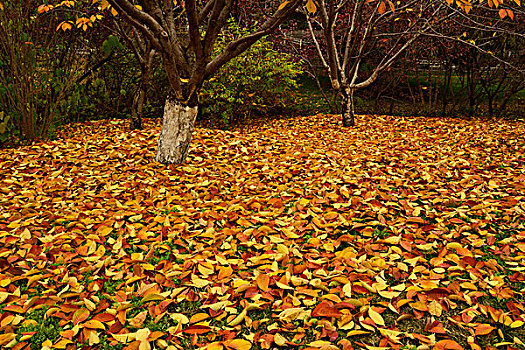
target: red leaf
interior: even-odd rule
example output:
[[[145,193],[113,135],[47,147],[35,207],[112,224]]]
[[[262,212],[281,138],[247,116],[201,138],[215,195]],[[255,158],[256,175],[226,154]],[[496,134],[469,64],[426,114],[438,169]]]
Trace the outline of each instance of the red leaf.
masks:
[[[115,319],[115,315],[114,315],[107,313],[102,313],[94,316],[93,319],[96,320],[103,322],[107,322],[112,321]]]
[[[328,301],[324,300],[312,311],[312,317],[338,317],[342,316],[342,314],[339,310],[332,306],[332,303]]]
[[[198,325],[192,325],[183,330],[183,333],[190,334],[203,334],[209,332],[211,329],[212,328],[208,326]]]
[[[453,293],[448,289],[446,288],[435,288],[428,291],[425,291],[424,294],[426,294],[429,299],[440,299],[448,296]]]

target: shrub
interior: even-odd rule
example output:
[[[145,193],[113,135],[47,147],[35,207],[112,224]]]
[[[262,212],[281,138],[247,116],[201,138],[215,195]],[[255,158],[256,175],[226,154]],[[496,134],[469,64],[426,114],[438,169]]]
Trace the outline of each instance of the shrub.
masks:
[[[255,114],[264,114],[290,106],[295,102],[295,92],[297,88],[296,77],[302,73],[299,62],[294,61],[290,55],[277,52],[272,48],[273,44],[264,38],[252,46],[250,50],[232,60],[204,85],[201,103],[203,107],[203,117],[212,124],[226,127],[246,120]],[[217,41],[216,52],[220,52],[223,46],[234,37],[245,35],[248,30],[239,28],[236,24],[231,23],[228,28]]]
[[[14,126],[13,134],[17,134],[22,138],[30,140],[47,137],[49,128],[53,122],[58,110],[59,102],[66,97],[73,85],[73,78],[82,67],[77,53],[71,49],[73,37],[55,31],[57,18],[54,14],[50,14],[39,16],[35,15],[36,1],[13,0],[8,2],[4,2],[0,10],[0,102],[5,113],[11,117],[10,123]]]

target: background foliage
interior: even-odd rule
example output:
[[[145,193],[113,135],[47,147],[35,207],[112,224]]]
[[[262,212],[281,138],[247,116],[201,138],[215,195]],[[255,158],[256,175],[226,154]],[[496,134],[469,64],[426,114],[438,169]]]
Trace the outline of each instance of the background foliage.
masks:
[[[296,79],[301,73],[301,62],[296,62],[291,55],[274,50],[272,42],[265,38],[252,46],[248,51],[232,60],[216,75],[209,81],[205,83],[202,101],[203,107],[202,117],[214,125],[227,126],[247,120],[254,114],[265,114],[280,111],[294,104],[298,87]],[[234,37],[244,35],[250,31],[240,28],[236,23],[230,22],[227,32],[223,33],[218,42],[216,49],[217,53],[221,51],[223,46]]]

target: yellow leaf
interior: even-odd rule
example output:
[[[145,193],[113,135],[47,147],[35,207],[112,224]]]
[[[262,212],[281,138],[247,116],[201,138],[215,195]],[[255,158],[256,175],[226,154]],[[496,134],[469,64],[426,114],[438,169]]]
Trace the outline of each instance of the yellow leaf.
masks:
[[[150,271],[154,271],[155,269],[156,268],[152,265],[148,263],[146,263],[141,265],[144,270]]]
[[[349,282],[343,286],[343,291],[346,297],[350,298],[352,294],[352,292],[351,283]]]
[[[198,269],[201,274],[205,277],[206,277],[214,273],[214,272],[213,268],[209,268],[200,264],[198,264]]]
[[[384,238],[384,242],[390,244],[399,244],[401,237],[399,236],[391,236],[385,239]]]
[[[53,345],[53,348],[60,349],[64,349],[66,348],[68,344],[72,344],[72,341],[68,339],[61,339],[61,340],[57,342],[57,343]],[[94,333],[93,331],[92,333]]]
[[[131,259],[134,260],[143,260],[143,254],[141,253],[135,252],[131,254]]]
[[[7,278],[5,278],[1,280],[0,281],[0,285],[1,287],[5,287],[7,286],[11,283],[11,279],[6,277]]]
[[[100,340],[96,331],[91,331],[89,335],[88,342],[89,345],[91,346],[99,343],[100,341]]]
[[[354,330],[349,332],[348,331],[347,336],[351,336],[360,335],[370,334],[370,332],[368,331],[358,330]]]
[[[280,288],[284,290],[293,290],[295,289],[278,281],[276,281],[276,285]]]
[[[242,339],[234,339],[226,345],[228,349],[235,350],[248,350],[250,349],[252,345],[249,341]]]
[[[274,336],[274,341],[276,345],[281,346],[285,345],[287,341],[286,338],[282,336],[278,333],[277,332]]]
[[[100,256],[100,257],[105,255],[106,250],[104,246],[102,245],[100,245],[96,250],[94,253],[94,255],[99,256]]]
[[[20,238],[23,240],[21,241],[30,240],[31,238],[31,233],[26,227],[25,230],[21,233]]]
[[[522,327],[525,323],[524,321],[518,320],[513,322],[510,325],[511,328],[518,328]]]
[[[438,301],[434,300],[428,304],[428,310],[431,315],[438,317],[440,317],[442,313],[443,309],[441,305]]]
[[[460,249],[458,248],[463,248],[462,245],[456,242],[450,242],[452,243],[448,243],[446,247],[447,247],[448,250],[454,249],[455,250]]]
[[[141,329],[136,332],[135,337],[139,342],[140,340],[139,350],[150,350],[151,346],[148,340],[147,340],[151,332],[148,328],[143,328],[145,329]]]
[[[1,304],[6,300],[9,295],[9,293],[5,292],[0,292],[0,304]]]
[[[223,350],[223,345],[219,342],[213,342],[207,345],[205,349],[208,350]]]
[[[88,299],[86,298],[84,298],[83,301],[84,301],[84,305],[86,306],[89,311],[92,311],[96,309],[96,307],[95,303],[94,303]]]
[[[283,2],[279,5],[278,10],[280,10],[284,8],[289,2],[290,1],[285,1]]]
[[[316,340],[318,341],[314,341],[308,344],[308,346],[318,348],[324,350],[338,350],[339,348],[328,341],[320,340]]]
[[[171,314],[170,316],[173,320],[178,321],[179,324],[188,324],[189,322],[189,320],[185,315],[178,313],[174,314]]]
[[[390,299],[397,297],[401,294],[401,292],[389,291],[380,290],[379,292],[378,290],[378,294],[385,298]]]
[[[235,326],[241,323],[244,319],[247,313],[247,309],[245,308],[235,318],[228,323],[229,326]]]
[[[195,287],[202,288],[207,286],[211,283],[210,281],[205,279],[201,279],[197,277],[194,275],[192,275],[192,282]]]
[[[121,343],[127,343],[135,339],[135,333],[126,333],[124,334],[111,334],[111,338],[112,337],[116,340]]]
[[[373,320],[376,325],[384,326],[385,324],[384,320],[381,315],[370,307],[368,310],[369,317]]]
[[[113,228],[111,227],[105,226],[103,225],[99,227],[96,232],[97,234],[102,236],[106,236],[112,232]]]
[[[100,329],[105,330],[105,327],[103,323],[97,320],[89,320],[84,323],[84,327],[89,328],[96,329]]]

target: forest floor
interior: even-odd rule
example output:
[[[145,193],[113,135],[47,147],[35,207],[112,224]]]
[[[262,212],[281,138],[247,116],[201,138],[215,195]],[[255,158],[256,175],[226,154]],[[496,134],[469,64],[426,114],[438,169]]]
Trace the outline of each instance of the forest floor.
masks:
[[[61,132],[59,139],[0,152],[0,348],[67,349],[186,349],[235,350],[258,349],[525,349],[525,125],[517,122],[360,116],[356,128],[342,128],[338,116],[318,115],[270,122],[232,132],[197,128],[186,164],[169,167],[153,162],[161,121],[148,119],[144,131],[127,132],[127,121],[103,121],[69,126]]]

